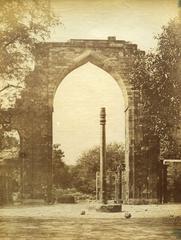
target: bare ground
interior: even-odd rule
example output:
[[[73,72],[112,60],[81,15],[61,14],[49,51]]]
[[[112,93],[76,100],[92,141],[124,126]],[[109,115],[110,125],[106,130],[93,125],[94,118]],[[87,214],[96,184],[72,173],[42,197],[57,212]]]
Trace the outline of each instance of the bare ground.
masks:
[[[150,240],[170,240],[181,239],[181,205],[123,205],[123,212],[119,213],[100,213],[95,211],[93,204],[56,204],[58,205],[46,206],[19,206],[0,208],[0,239],[5,240],[19,239],[22,240],[36,239],[71,240],[127,240],[139,240],[143,239]],[[132,215],[130,219],[125,219],[124,214],[128,211]],[[81,215],[81,211],[85,211],[85,215]]]

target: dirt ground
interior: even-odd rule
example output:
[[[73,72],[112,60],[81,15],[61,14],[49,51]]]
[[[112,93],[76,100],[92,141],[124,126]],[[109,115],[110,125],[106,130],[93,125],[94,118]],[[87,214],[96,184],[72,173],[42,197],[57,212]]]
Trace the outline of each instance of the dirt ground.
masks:
[[[163,218],[167,217],[170,218],[177,217],[181,216],[181,204],[174,204],[152,205],[122,205],[122,212],[114,213],[101,213],[96,211],[95,208],[96,205],[93,203],[80,203],[78,204],[59,204],[44,206],[13,206],[5,207],[0,209],[0,217],[39,217],[48,218],[71,217],[98,218],[124,218],[125,212],[131,213],[131,218]],[[85,215],[82,216],[80,212],[85,211]]]
[[[15,206],[0,208],[0,239],[5,240],[28,240],[32,239],[59,240],[139,240],[143,239],[150,240],[170,240],[181,239],[181,205],[135,205],[123,205],[123,212],[117,213],[104,213],[96,212],[93,204],[58,204],[50,206]],[[127,219],[125,217],[125,212],[131,213],[131,218]],[[81,215],[82,211],[86,214]]]

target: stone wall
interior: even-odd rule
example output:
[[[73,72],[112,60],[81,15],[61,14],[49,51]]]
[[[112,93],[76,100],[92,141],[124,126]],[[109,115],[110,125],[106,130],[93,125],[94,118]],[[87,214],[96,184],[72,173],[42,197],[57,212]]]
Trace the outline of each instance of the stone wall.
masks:
[[[21,152],[25,163],[24,172],[25,184],[24,189],[26,198],[38,198],[43,196],[44,186],[46,186],[50,195],[51,190],[52,176],[52,124],[53,102],[56,90],[61,82],[71,71],[88,62],[94,64],[104,70],[112,76],[118,84],[123,92],[125,104],[126,137],[125,146],[125,159],[126,169],[123,175],[123,199],[125,203],[139,202],[153,202],[158,201],[158,185],[159,181],[158,154],[152,147],[148,147],[147,152],[143,157],[137,153],[142,141],[142,129],[139,123],[141,115],[141,105],[138,91],[134,89],[129,80],[129,73],[134,57],[141,52],[144,56],[144,52],[138,50],[136,45],[122,40],[117,40],[113,37],[109,37],[108,40],[73,40],[63,43],[46,43],[37,45],[35,70],[26,78],[26,87],[22,95],[22,99],[17,102],[16,110],[12,114],[13,127],[19,131],[21,138]]]

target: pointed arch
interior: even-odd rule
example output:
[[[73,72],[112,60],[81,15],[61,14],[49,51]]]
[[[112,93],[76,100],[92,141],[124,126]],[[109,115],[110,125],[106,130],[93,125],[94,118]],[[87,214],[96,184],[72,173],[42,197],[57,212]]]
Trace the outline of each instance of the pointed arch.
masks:
[[[109,60],[104,56],[101,56],[95,53],[97,52],[90,50],[85,50],[82,54],[72,60],[72,62],[62,70],[63,69],[58,70],[57,83],[53,92],[53,99],[58,87],[63,79],[70,73],[74,70],[85,64],[89,62],[98,67],[104,71],[112,77],[117,83],[121,90],[123,94],[125,106],[125,110],[126,109],[128,108],[129,98],[127,93],[129,87],[127,81],[125,84],[125,80],[126,81],[124,77],[121,73],[119,75],[117,72],[111,61],[107,61]]]

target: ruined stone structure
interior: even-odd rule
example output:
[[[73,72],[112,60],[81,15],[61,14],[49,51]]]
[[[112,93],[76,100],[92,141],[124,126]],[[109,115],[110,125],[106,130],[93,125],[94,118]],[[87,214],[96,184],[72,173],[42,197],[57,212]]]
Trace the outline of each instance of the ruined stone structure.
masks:
[[[24,163],[24,197],[33,198],[37,198],[42,197],[44,185],[51,191],[52,175],[52,125],[53,103],[55,92],[61,82],[71,71],[88,62],[92,63],[104,70],[112,76],[120,87],[124,95],[125,107],[126,136],[125,147],[125,170],[123,176],[123,201],[126,203],[135,203],[147,201],[150,202],[157,202],[159,198],[159,173],[158,152],[153,148],[147,149],[152,153],[141,157],[136,150],[141,146],[142,138],[142,127],[139,121],[142,116],[141,111],[141,103],[139,97],[139,93],[131,84],[129,78],[129,73],[133,59],[139,53],[143,54],[145,53],[137,49],[137,45],[124,41],[115,39],[115,37],[110,37],[106,40],[71,40],[67,42],[53,43],[46,43],[38,45],[36,51],[36,59],[35,70],[26,78],[26,87],[22,95],[22,99],[18,100],[16,108],[12,114],[12,119],[13,127],[19,131],[21,142],[21,157]]]

